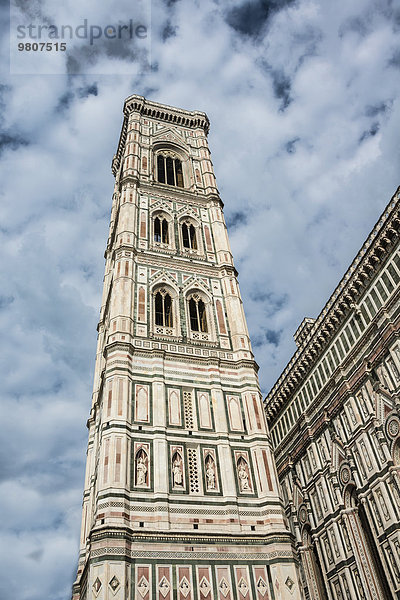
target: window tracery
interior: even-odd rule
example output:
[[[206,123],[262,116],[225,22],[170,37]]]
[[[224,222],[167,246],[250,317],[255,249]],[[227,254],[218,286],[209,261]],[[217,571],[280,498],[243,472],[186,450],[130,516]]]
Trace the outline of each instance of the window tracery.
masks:
[[[189,299],[189,306],[190,326],[192,331],[201,332],[207,333],[207,321],[206,310],[205,305],[201,298],[194,296]]]
[[[181,161],[173,152],[163,151],[157,154],[157,181],[165,184],[183,188],[184,186],[182,163]]]
[[[198,248],[197,241],[196,230],[193,224],[183,223],[182,226],[182,239],[184,247],[193,250],[197,250]]]
[[[168,223],[166,219],[161,216],[157,216],[154,220],[154,227],[153,236],[154,242],[158,243],[169,244],[169,232]]]
[[[179,317],[176,292],[170,286],[156,286],[152,293],[152,320],[153,334],[164,336],[178,335],[179,327]]]
[[[186,297],[187,324],[189,335],[192,340],[204,341],[208,341],[212,340],[215,333],[213,326],[210,300],[208,298],[205,294],[196,290],[190,293]]]

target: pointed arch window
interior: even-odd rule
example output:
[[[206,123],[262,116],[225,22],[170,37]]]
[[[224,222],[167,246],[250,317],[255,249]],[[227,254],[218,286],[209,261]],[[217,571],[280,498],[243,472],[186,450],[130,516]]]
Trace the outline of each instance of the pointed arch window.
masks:
[[[192,297],[189,301],[189,306],[190,326],[192,331],[198,331],[202,332],[207,333],[208,329],[207,324],[206,307],[204,303],[200,298],[196,299]]]
[[[156,217],[154,221],[154,241],[160,243],[168,244],[169,242],[168,223],[166,219],[162,218]]]
[[[166,183],[166,184],[178,187],[184,187],[183,180],[183,176],[182,163],[178,158],[167,155],[160,153],[157,157],[157,180],[161,183]]]
[[[193,224],[182,223],[182,236],[183,246],[190,249],[197,250],[198,247],[197,244],[196,230]]]
[[[172,301],[171,297],[167,292],[163,293],[161,291],[157,291],[155,298],[155,324],[159,326],[168,327],[173,327],[173,320]]]

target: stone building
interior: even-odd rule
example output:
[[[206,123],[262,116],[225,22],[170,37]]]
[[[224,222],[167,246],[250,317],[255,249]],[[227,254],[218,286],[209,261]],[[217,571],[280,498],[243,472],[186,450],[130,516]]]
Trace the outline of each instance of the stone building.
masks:
[[[88,422],[89,434],[78,576],[73,588],[73,600],[299,600],[302,596],[294,553],[294,538],[286,526],[270,441],[267,434],[261,395],[238,284],[207,142],[209,123],[205,113],[190,112],[131,96],[125,101],[123,126],[112,166],[115,179],[100,318],[92,407]]]
[[[294,335],[298,349],[264,401],[287,518],[296,540],[306,598],[314,600],[389,599],[400,597],[400,292],[400,260],[398,232],[400,223],[400,194],[398,190],[317,319],[305,318]]]

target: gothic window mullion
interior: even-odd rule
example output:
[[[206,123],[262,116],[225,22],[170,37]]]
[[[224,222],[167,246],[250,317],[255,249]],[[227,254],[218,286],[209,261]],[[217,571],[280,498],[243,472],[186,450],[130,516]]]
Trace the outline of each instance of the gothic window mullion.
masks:
[[[171,296],[167,293],[163,293],[157,292],[154,302],[155,318],[155,325],[162,327],[173,327],[172,300]]]

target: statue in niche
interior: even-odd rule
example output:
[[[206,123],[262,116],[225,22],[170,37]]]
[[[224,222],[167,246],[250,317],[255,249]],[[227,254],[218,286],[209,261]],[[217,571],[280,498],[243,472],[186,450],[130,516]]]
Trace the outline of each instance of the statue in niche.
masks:
[[[249,481],[249,476],[246,468],[246,464],[244,460],[242,459],[238,461],[237,466],[237,470],[239,482],[240,491],[245,491],[250,490]]]
[[[215,475],[214,462],[211,457],[208,457],[207,461],[206,462],[206,471],[207,489],[210,490],[210,489],[214,490],[215,488]]]
[[[175,454],[173,461],[172,471],[173,477],[173,486],[182,487],[183,485],[183,478],[182,461],[179,455]]]
[[[147,471],[148,471],[146,462],[147,462],[145,453],[141,450],[138,454],[136,464],[136,485],[147,485]]]

